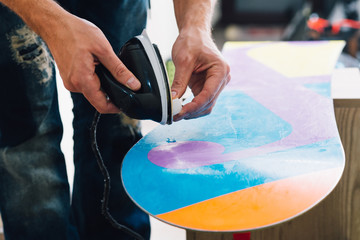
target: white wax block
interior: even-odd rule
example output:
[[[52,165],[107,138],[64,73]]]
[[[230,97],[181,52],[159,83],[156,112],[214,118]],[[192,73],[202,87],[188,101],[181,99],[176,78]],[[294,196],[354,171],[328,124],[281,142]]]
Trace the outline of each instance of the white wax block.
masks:
[[[175,99],[173,99],[172,102],[172,115],[174,116],[180,112],[182,108],[181,100],[177,98]]]

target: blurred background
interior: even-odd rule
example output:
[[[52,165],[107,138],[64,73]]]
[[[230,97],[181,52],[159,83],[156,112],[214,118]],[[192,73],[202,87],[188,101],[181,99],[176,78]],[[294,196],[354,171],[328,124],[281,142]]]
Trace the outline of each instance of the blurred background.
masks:
[[[349,43],[356,45],[354,39],[358,40],[358,31],[360,27],[358,20],[359,0],[250,0],[218,0],[212,22],[213,28],[213,37],[220,50],[226,41],[285,41],[308,40],[329,40],[340,39],[345,40]],[[152,41],[158,44],[165,59],[170,58],[171,47],[176,38],[177,33],[177,29],[172,7],[172,1],[166,0],[151,0],[151,17],[149,21],[148,28]],[[345,52],[349,52],[352,56],[356,57],[357,48],[353,46],[347,47]]]

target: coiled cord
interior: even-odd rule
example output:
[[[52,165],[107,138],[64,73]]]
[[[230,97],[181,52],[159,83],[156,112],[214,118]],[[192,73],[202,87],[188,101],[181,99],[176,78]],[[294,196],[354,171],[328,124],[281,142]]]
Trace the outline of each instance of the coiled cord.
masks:
[[[108,220],[113,227],[122,231],[131,236],[135,239],[140,240],[144,240],[144,238],[138,233],[124,225],[117,222],[112,216],[109,211],[108,206],[110,190],[110,176],[108,171],[105,165],[98,146],[96,136],[98,122],[99,122],[101,115],[98,111],[96,111],[92,122],[91,129],[91,133],[92,149],[94,153],[101,172],[104,177],[104,187],[103,198],[101,202],[101,212],[107,221]]]

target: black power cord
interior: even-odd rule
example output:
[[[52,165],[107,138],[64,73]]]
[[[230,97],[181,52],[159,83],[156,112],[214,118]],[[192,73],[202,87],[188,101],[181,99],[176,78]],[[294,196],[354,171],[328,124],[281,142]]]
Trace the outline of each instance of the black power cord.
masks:
[[[110,176],[108,171],[105,165],[102,157],[98,147],[96,136],[98,122],[99,122],[101,115],[98,111],[96,111],[92,122],[91,129],[91,133],[92,149],[94,153],[101,172],[104,177],[104,187],[103,198],[101,202],[101,212],[107,221],[108,220],[113,227],[122,231],[133,237],[134,239],[141,240],[145,239],[138,233],[124,225],[118,223],[112,216],[109,211],[108,206],[109,197],[110,189]]]

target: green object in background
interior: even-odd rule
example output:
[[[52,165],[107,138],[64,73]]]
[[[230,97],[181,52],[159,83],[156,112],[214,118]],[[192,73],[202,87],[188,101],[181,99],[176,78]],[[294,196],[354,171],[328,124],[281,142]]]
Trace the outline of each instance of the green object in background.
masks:
[[[170,85],[171,87],[174,80],[175,70],[175,66],[172,60],[170,59],[166,61],[165,65],[168,76],[169,81]]]

